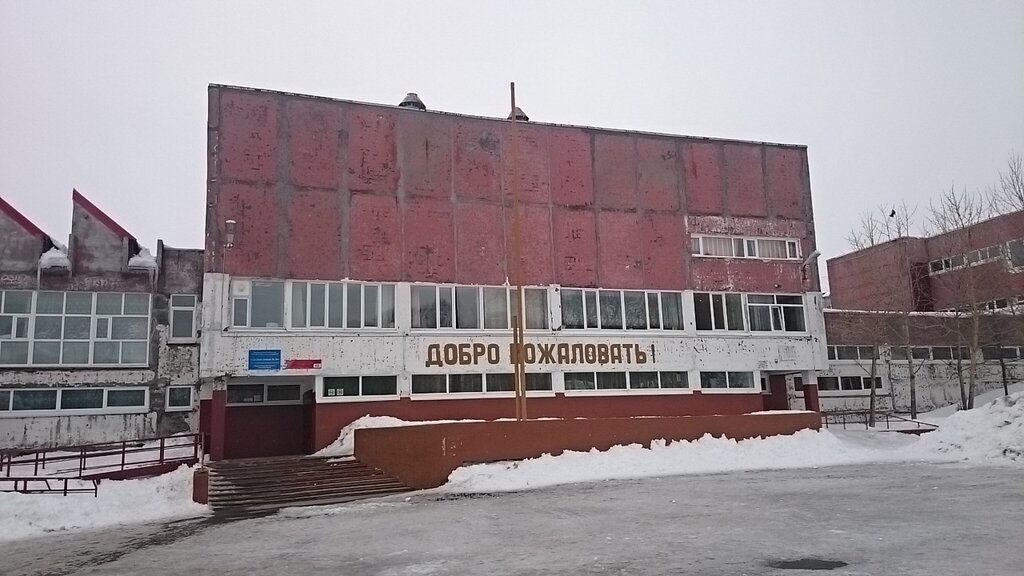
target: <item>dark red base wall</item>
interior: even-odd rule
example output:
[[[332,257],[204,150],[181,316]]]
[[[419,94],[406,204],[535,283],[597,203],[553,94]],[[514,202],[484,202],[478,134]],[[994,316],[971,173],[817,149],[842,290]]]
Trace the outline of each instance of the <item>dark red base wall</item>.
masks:
[[[436,487],[445,483],[451,472],[463,464],[532,458],[548,453],[557,455],[566,450],[587,451],[593,448],[604,450],[616,445],[638,443],[647,446],[654,440],[695,440],[708,433],[737,439],[793,433],[804,428],[820,429],[820,415],[814,412],[793,412],[789,413],[650,418],[618,418],[475,422],[357,430],[355,434],[355,457],[361,461],[399,479],[407,485],[418,489]]]
[[[305,424],[307,409],[305,405],[286,405],[284,406],[233,406],[226,409],[224,458],[246,458],[288,455],[305,453],[308,449],[307,438],[308,429]]]
[[[694,416],[750,413],[766,409],[762,394],[694,394],[629,396],[566,396],[559,393],[552,397],[529,398],[527,402],[527,416],[532,419],[541,418],[606,418],[644,416]],[[414,400],[404,398],[394,401],[316,404],[313,427],[313,451],[321,449],[337,439],[342,428],[363,416],[390,416],[410,421],[475,419],[480,420],[493,420],[515,417],[515,398],[474,399]]]

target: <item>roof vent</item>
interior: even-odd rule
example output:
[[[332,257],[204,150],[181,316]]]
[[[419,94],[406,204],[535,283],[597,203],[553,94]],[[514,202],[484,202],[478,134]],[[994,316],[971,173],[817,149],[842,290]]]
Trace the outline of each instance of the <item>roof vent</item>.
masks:
[[[398,107],[409,108],[414,108],[425,111],[426,107],[416,93],[408,93],[405,97],[398,105]]]
[[[520,107],[516,106],[513,112],[508,115],[507,120],[512,120],[514,115],[515,120],[520,121],[529,121],[529,117],[524,113]]]

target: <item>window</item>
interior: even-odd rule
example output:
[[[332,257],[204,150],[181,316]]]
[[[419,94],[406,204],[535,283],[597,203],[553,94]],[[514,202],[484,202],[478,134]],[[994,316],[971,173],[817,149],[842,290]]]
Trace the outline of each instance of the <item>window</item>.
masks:
[[[397,385],[397,376],[351,376],[347,377],[325,377],[323,382],[324,396],[330,398],[348,396],[397,396],[398,392]]]
[[[499,373],[497,374],[484,374],[486,389],[487,392],[515,392],[514,374],[508,373]],[[550,373],[531,373],[529,372],[525,374],[526,380],[525,385],[527,392],[534,391],[549,391],[552,389]]]
[[[742,298],[741,294],[699,293],[694,293],[696,330],[744,330],[744,324]]]
[[[508,288],[438,285],[412,285],[411,290],[411,324],[413,328],[472,329],[508,329],[516,312],[517,290]],[[525,330],[548,329],[548,301],[547,288],[524,288],[526,322]]]
[[[339,329],[394,328],[394,285],[351,282],[340,283],[290,282],[291,298],[290,328],[300,328],[321,329]]]
[[[932,347],[932,355],[933,359],[938,360],[951,360],[954,358],[953,353],[953,349],[949,347]]]
[[[863,389],[863,381],[861,377],[851,376],[840,376],[840,385],[842,390],[859,390]]]
[[[982,352],[983,358],[987,360],[1010,359],[1017,359],[1017,349],[1013,347],[986,346],[982,348]]]
[[[720,389],[754,389],[754,374],[751,372],[718,372],[714,371],[704,372],[700,372],[701,388]]]
[[[45,412],[74,414],[115,414],[142,413],[148,411],[148,389],[143,387],[128,388],[124,387],[111,388],[97,387],[77,387],[73,388],[22,389],[0,391],[0,412],[7,416],[23,416],[27,413]]]
[[[677,389],[688,388],[687,372],[646,372],[572,372],[564,374],[564,385],[566,391],[636,390]]]
[[[267,403],[280,404],[301,404],[303,388],[301,384],[285,383],[260,383],[238,384],[227,384],[227,404],[263,404]]]
[[[253,281],[251,285],[251,293],[249,317],[251,327],[264,327],[271,328],[284,327],[284,282],[274,281]]]
[[[863,377],[863,389],[869,390],[872,388],[871,383],[872,381],[870,377]],[[874,380],[875,385],[873,386],[876,390],[882,388],[882,381],[881,377],[876,376]]]
[[[693,236],[691,240],[691,254],[710,257],[741,258],[768,259],[799,259],[799,245],[796,239],[779,239],[709,236]]]
[[[562,327],[566,329],[609,329],[646,330],[650,329],[683,330],[682,294],[677,292],[661,292],[561,289]]]
[[[168,386],[165,404],[165,411],[189,411],[193,409],[194,402],[193,397],[194,389],[190,386]]]
[[[802,296],[751,294],[747,296],[750,327],[750,331],[792,331],[801,332],[805,330]]]
[[[1011,268],[1019,268],[1024,267],[1024,239],[1011,240],[1007,245],[1008,249],[1008,260]]]
[[[197,297],[193,295],[170,295],[170,313],[169,342],[196,342],[196,337],[195,323],[197,304]]]
[[[824,391],[834,391],[839,390],[839,381],[838,377],[832,377],[818,376],[817,379],[819,390]]]

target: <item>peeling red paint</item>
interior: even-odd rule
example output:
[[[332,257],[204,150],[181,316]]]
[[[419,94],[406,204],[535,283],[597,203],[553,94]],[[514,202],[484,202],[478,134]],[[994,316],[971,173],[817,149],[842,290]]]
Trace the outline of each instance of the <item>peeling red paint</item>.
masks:
[[[217,223],[223,236],[224,221],[231,219],[236,221],[234,246],[226,249],[223,258],[223,271],[244,276],[273,277],[278,275],[278,243],[280,232],[278,218],[279,210],[274,192],[270,187],[262,184],[236,183],[224,183],[220,188]]]
[[[290,172],[291,182],[298,187],[314,187],[336,189],[339,183],[338,164],[339,141],[341,128],[341,112],[338,106],[316,101],[305,101],[293,100],[288,102],[286,108],[288,120],[288,152],[290,160]]]
[[[597,220],[599,248],[599,265],[600,283],[601,287],[644,288],[644,257],[642,247],[640,220],[636,213],[606,211],[599,214]]]
[[[594,137],[594,188],[598,206],[604,209],[635,209],[637,205],[637,165],[635,139],[625,135],[597,134]]]
[[[557,205],[583,207],[591,206],[594,202],[593,172],[590,135],[581,130],[573,129],[551,131],[549,147],[550,151],[551,191],[552,202]]]
[[[686,201],[687,211],[691,214],[722,214],[724,207],[724,192],[721,162],[721,145],[709,143],[685,143],[681,145],[683,159]]]
[[[553,213],[553,226],[555,279],[560,285],[586,287],[598,287],[596,218],[594,212],[587,210],[574,210],[557,207]]]
[[[644,287],[651,289],[681,290],[687,288],[687,267],[688,241],[685,231],[685,217],[678,214],[663,214],[647,213],[641,221],[642,247],[644,255]]]
[[[521,248],[523,283],[533,285],[545,285],[553,283],[550,212],[547,206],[521,205]],[[511,282],[515,282],[515,272],[512,245],[512,210],[508,208],[505,212],[506,226],[506,245],[510,247],[506,257],[506,267]]]
[[[469,119],[462,119],[454,122],[454,176],[453,181],[455,193],[457,197],[485,200],[496,202],[500,201],[500,183],[499,179],[501,159],[501,143],[497,126],[493,123]]]
[[[640,207],[648,210],[677,211],[680,205],[677,163],[678,155],[676,144],[673,140],[642,138],[637,140],[638,176],[638,190]]]
[[[360,107],[352,107],[347,110],[346,127],[348,132],[346,184],[350,190],[392,194],[396,193],[399,176],[399,168],[396,161],[395,128],[394,112],[376,108]]]
[[[413,196],[444,198],[450,197],[452,190],[451,178],[452,172],[452,144],[451,119],[414,111],[409,111],[398,114],[396,127],[397,131],[398,153],[401,164],[402,186],[408,195]]]
[[[406,278],[411,281],[428,282],[455,282],[455,256],[454,233],[452,207],[449,201],[429,199],[408,200],[404,212],[404,230],[405,234],[404,251]]]
[[[770,196],[775,215],[779,217],[797,220],[805,219],[803,169],[803,156],[798,149],[791,148],[767,147],[765,150]]]
[[[343,278],[341,249],[343,245],[341,227],[341,205],[339,192],[332,190],[298,190],[291,195],[288,205],[287,264],[286,276],[290,278],[336,280]]]
[[[763,217],[767,215],[764,191],[764,184],[762,158],[762,147],[758,145],[734,144],[730,143],[724,146],[724,151],[726,166],[727,198],[727,213],[732,216],[748,216]]]
[[[273,96],[243,92],[225,91],[220,94],[219,143],[220,175],[225,178],[247,181],[272,181],[277,177],[278,102]]]
[[[503,284],[508,276],[505,267],[506,246],[504,242],[503,221],[503,211],[501,206],[483,203],[464,203],[456,206],[455,215],[456,219],[457,273],[457,282],[467,284]]]
[[[349,238],[348,247],[349,269],[346,275],[353,278],[378,281],[395,281],[403,279],[402,218],[396,198],[363,194],[352,194],[349,215]]]
[[[696,290],[780,293],[802,293],[804,290],[799,262],[708,258],[694,258],[691,263],[692,275],[692,288]]]
[[[520,123],[517,127],[519,145],[517,152],[517,169],[519,177],[519,187],[520,201],[526,203],[547,204],[550,199],[550,178],[548,129],[531,125],[527,123]],[[506,202],[511,202],[513,197],[513,174],[511,142],[511,124],[509,123],[503,132],[503,141],[509,143],[503,153],[502,188]]]

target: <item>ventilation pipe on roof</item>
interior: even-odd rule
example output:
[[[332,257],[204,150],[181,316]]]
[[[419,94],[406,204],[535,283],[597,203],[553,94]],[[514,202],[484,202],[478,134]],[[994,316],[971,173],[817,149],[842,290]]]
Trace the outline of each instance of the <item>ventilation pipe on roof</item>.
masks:
[[[413,108],[424,111],[426,110],[426,106],[418,96],[416,93],[408,93],[405,97],[398,105],[398,107],[409,108]]]
[[[508,115],[507,120],[512,120],[514,115],[515,121],[529,121],[529,117],[524,113],[520,107],[516,106],[513,112]]]

